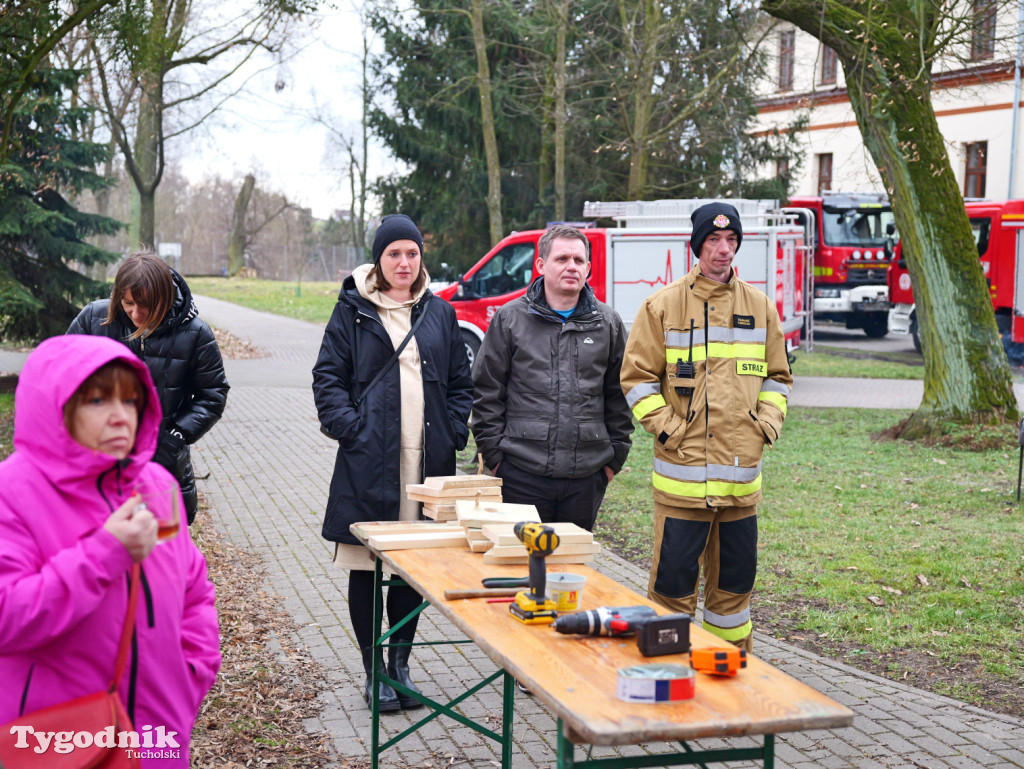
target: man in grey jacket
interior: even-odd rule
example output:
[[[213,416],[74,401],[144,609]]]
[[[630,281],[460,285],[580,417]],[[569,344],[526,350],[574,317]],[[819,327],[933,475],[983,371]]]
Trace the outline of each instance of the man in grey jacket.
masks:
[[[543,522],[572,522],[592,531],[608,482],[622,467],[630,447],[633,422],[618,380],[627,336],[622,321],[612,308],[598,300],[586,282],[589,271],[589,244],[583,232],[569,226],[555,226],[543,234],[538,245],[538,277],[523,296],[500,308],[492,319],[472,369],[475,386],[473,432],[485,465],[503,480],[503,498],[506,502],[536,505]]]

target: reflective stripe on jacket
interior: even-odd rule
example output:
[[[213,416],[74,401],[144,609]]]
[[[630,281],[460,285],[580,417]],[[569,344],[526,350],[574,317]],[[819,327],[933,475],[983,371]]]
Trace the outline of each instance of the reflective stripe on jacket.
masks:
[[[623,390],[635,417],[655,436],[653,481],[655,499],[667,505],[689,507],[754,505],[761,499],[761,459],[764,445],[771,446],[779,437],[793,380],[777,310],[765,294],[734,276],[727,285],[703,277],[698,265],[686,276],[652,295],[643,303],[629,335],[621,378]],[[692,364],[692,378],[686,369]]]

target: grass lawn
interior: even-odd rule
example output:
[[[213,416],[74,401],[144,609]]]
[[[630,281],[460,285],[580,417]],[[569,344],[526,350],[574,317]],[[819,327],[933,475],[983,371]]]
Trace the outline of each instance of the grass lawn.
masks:
[[[249,308],[325,325],[335,305],[340,287],[339,282],[287,282],[248,278],[187,277],[188,284],[193,293],[236,303]]]
[[[1008,428],[1005,448],[979,452],[964,452],[872,438],[909,412],[855,409],[792,409],[781,440],[764,458],[765,499],[760,508],[759,574],[754,597],[755,625],[762,631],[866,669],[983,706],[1020,715],[1024,714],[1024,657],[1006,652],[1016,648],[1024,631],[1024,514],[1015,501],[1017,454],[1015,437]],[[627,468],[610,486],[598,527],[599,538],[638,564],[649,565],[653,541],[650,498],[651,436],[638,430]]]
[[[793,353],[794,359],[792,366],[794,376],[873,378],[900,379],[924,379],[923,359],[917,353],[895,353],[873,352],[825,346],[816,344],[813,353],[806,353],[799,349]]]
[[[13,450],[12,441],[13,425],[14,396],[13,392],[0,392],[0,460],[6,458]]]

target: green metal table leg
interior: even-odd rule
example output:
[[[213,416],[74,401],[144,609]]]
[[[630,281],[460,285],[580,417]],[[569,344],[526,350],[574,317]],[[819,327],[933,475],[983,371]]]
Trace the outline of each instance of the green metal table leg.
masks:
[[[574,766],[574,753],[575,747],[566,737],[563,723],[560,717],[557,721],[557,769],[572,769]]]
[[[502,769],[511,769],[513,741],[512,729],[515,685],[513,676],[506,671],[503,675],[503,702],[502,725]]]
[[[774,769],[774,746],[775,734],[764,734],[764,769]]]
[[[379,558],[375,558],[373,614],[373,640],[372,644],[370,681],[371,685],[371,769],[379,769],[379,721],[380,713],[378,671],[382,663],[382,652],[379,644],[381,635],[383,617],[382,572],[382,563]]]

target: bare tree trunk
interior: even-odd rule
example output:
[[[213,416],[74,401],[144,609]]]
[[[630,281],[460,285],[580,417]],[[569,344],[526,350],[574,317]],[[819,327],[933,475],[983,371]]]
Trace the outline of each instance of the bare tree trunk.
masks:
[[[138,107],[136,136],[131,161],[126,156],[126,162],[133,185],[132,210],[129,232],[131,248],[144,247],[155,247],[155,194],[164,170],[162,139],[162,83],[158,74],[148,72],[143,74]]]
[[[922,67],[920,51],[930,49],[928,9],[918,5],[919,14],[901,15],[888,4],[872,4],[870,20],[859,21],[856,14],[838,4],[822,9],[820,0],[766,0],[766,10],[797,25],[835,49],[844,67],[849,97],[865,143],[888,190],[914,288],[925,363],[924,395],[920,406],[904,428],[903,437],[916,438],[940,432],[945,423],[999,423],[1018,415],[1008,366],[968,218],[931,103],[930,60]],[[850,27],[863,30],[856,38],[847,34]]]
[[[363,52],[361,60],[361,83],[362,107],[361,118],[362,160],[359,169],[359,188],[358,209],[355,216],[353,231],[355,238],[354,246],[358,249],[361,257],[365,256],[366,248],[366,227],[367,171],[369,132],[368,117],[371,97],[369,81],[367,71],[370,54],[369,43],[366,32],[367,27],[364,23],[363,30]]]
[[[553,144],[553,132],[552,127],[553,117],[552,96],[554,88],[554,76],[553,67],[546,67],[544,75],[545,79],[541,97],[542,102],[539,108],[540,120],[540,152],[538,160],[538,176],[537,199],[546,207],[550,193],[549,188],[552,184]]]
[[[629,132],[629,146],[630,164],[627,191],[627,200],[643,199],[647,191],[648,184],[651,120],[653,109],[653,94],[656,57],[656,35],[661,25],[661,6],[658,0],[644,0],[641,7],[644,18],[642,24],[628,22],[628,15],[634,12],[634,3],[620,0],[620,15],[624,29],[629,30],[630,37],[638,31],[641,36],[640,40],[627,40],[628,49],[634,54],[631,58],[628,76],[633,80],[634,110]]]
[[[497,144],[492,101],[492,87],[483,22],[483,0],[472,0],[472,27],[478,70],[478,88],[481,105],[481,120],[488,181],[487,205],[489,216],[491,243],[497,243],[504,235],[502,213],[501,170]]]
[[[227,248],[228,270],[229,277],[237,275],[244,265],[244,254],[246,242],[246,217],[255,184],[254,174],[247,174],[235,201]]]
[[[556,10],[557,18],[557,31],[556,54],[554,65],[554,180],[554,218],[563,222],[566,218],[566,176],[565,172],[566,156],[565,146],[567,113],[566,102],[566,41],[570,0],[559,0]]]

